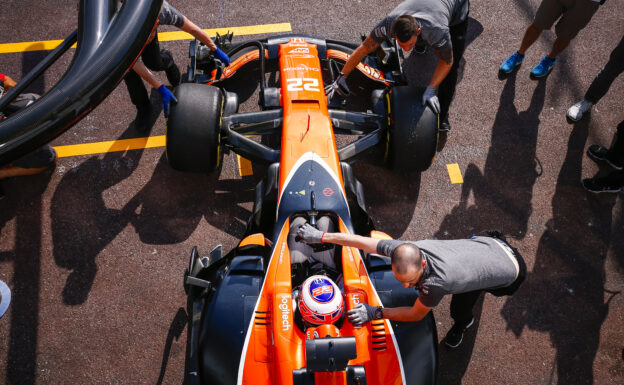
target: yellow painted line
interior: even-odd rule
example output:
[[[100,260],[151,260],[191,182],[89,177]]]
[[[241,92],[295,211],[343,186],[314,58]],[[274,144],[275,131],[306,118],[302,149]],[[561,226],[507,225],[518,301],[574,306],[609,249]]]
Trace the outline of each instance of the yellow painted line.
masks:
[[[209,36],[216,36],[216,33],[223,34],[233,32],[235,36],[259,34],[271,33],[288,32],[292,30],[290,23],[279,23],[275,24],[271,24],[223,28],[203,29]],[[0,53],[14,53],[45,50],[51,50],[57,47],[63,40],[49,40],[47,41],[40,41],[9,43],[4,43],[0,44]],[[187,40],[194,39],[191,35],[181,31],[175,31],[173,32],[162,32],[158,34],[160,41],[166,41]],[[72,48],[76,47],[75,43]]]
[[[101,142],[61,146],[54,147],[59,158],[65,157],[96,154],[121,151],[160,147],[164,147],[166,143],[166,138],[163,134],[162,136],[146,137],[140,138]]]
[[[253,175],[253,170],[251,161],[239,155],[237,155],[238,165],[240,177]]]
[[[463,178],[458,164],[456,163],[452,163],[454,164],[448,164],[446,165],[448,173],[450,178],[451,184],[459,184],[463,183]]]

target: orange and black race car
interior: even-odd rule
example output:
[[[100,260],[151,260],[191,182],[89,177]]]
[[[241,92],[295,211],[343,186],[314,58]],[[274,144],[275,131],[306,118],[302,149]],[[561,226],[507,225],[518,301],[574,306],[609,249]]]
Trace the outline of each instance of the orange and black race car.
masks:
[[[296,241],[297,226],[307,222],[323,229],[383,238],[390,237],[374,230],[365,208],[363,189],[346,161],[374,146],[381,146],[393,167],[424,170],[432,163],[437,137],[437,116],[420,104],[420,90],[402,86],[397,48],[388,48],[383,59],[371,56],[349,77],[350,89],[362,99],[362,111],[349,110],[351,100],[327,100],[324,85],[330,84],[355,46],[346,43],[306,36],[290,35],[242,43],[228,50],[233,62],[225,68],[211,58],[197,42],[191,42],[191,61],[187,81],[174,90],[179,102],[172,106],[167,129],[167,156],[171,166],[181,171],[218,172],[224,151],[233,151],[253,161],[268,164],[266,176],[257,186],[253,212],[244,237],[237,247],[224,255],[219,245],[203,258],[195,247],[183,280],[188,295],[191,318],[187,368],[190,384],[436,384],[437,336],[432,313],[419,322],[405,323],[377,320],[356,329],[345,317],[345,312],[363,301],[375,306],[412,306],[419,292],[404,288],[393,276],[389,259],[352,248],[321,244],[308,246]],[[237,113],[239,93],[231,91],[249,83],[260,84],[259,97],[260,112]],[[336,134],[344,134],[355,139],[338,149]],[[279,138],[279,146],[271,147],[267,135]],[[267,76],[275,84],[266,85]]]

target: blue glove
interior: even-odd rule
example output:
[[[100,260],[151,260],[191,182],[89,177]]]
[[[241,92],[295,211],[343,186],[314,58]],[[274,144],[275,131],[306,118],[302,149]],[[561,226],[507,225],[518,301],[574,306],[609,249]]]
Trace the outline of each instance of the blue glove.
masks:
[[[428,86],[425,91],[423,95],[422,102],[423,105],[428,104],[431,109],[435,114],[439,114],[440,112],[440,105],[439,100],[436,94],[436,88],[431,86]]]
[[[217,47],[217,48],[214,52],[213,50],[213,55],[227,66],[229,66],[230,62],[230,59],[227,54],[224,53],[221,49]]]
[[[169,117],[169,110],[170,102],[172,101],[177,103],[177,99],[176,98],[170,90],[163,84],[157,89],[161,97],[163,104],[163,109],[165,117]]]

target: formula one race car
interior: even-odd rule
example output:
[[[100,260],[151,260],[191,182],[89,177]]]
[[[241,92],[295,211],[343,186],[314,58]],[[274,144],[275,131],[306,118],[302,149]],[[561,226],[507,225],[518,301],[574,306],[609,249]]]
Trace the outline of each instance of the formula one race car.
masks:
[[[352,93],[370,96],[370,111],[346,111],[342,100],[327,100],[323,85],[331,82],[355,46],[314,37],[291,35],[243,43],[229,50],[233,62],[225,68],[213,60],[197,42],[191,43],[191,61],[186,82],[174,90],[179,102],[172,106],[167,128],[167,155],[171,166],[182,171],[213,172],[219,169],[224,150],[231,150],[254,161],[268,164],[266,177],[257,185],[253,211],[243,240],[224,256],[220,245],[203,258],[195,247],[183,279],[192,317],[189,333],[188,376],[190,384],[436,384],[437,340],[435,323],[431,312],[421,322],[403,323],[377,319],[357,329],[345,317],[345,311],[364,301],[375,306],[412,306],[419,292],[405,288],[393,276],[389,258],[373,254],[364,255],[357,249],[323,244],[307,246],[297,241],[295,234],[299,225],[307,222],[325,230],[386,238],[390,237],[374,230],[365,208],[362,187],[346,160],[376,145],[383,146],[393,167],[424,170],[432,163],[437,137],[437,116],[420,104],[420,90],[401,86],[401,71],[396,47],[389,47],[384,58],[371,57],[349,76]],[[260,112],[238,113],[238,95],[231,91],[237,81],[250,74],[258,75]],[[254,140],[248,136],[277,135],[281,140],[279,149]],[[338,150],[336,133],[359,137]],[[280,87],[267,87],[264,76],[273,70]]]

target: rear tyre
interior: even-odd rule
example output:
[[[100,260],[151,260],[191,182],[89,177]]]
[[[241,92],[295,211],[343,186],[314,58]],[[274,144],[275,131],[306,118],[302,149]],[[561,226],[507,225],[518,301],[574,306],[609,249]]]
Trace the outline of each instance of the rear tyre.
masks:
[[[421,101],[423,89],[406,86],[398,86],[391,89],[386,101],[390,106],[391,124],[389,128],[386,144],[386,159],[393,169],[401,171],[426,171],[435,159],[438,137],[438,116],[427,105],[423,106]]]
[[[170,106],[170,115],[167,122],[166,143],[167,158],[172,168],[181,171],[204,173],[210,173],[219,168],[223,156],[220,146],[220,123],[223,105],[223,96],[221,90],[217,87],[193,83],[183,83],[175,89],[174,93],[178,101]]]

